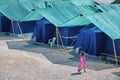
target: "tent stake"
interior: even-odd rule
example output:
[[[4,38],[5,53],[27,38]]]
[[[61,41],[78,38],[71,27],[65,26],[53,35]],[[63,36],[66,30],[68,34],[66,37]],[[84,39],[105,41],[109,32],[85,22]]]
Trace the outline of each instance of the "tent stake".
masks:
[[[117,55],[116,51],[115,44],[114,40],[112,40],[113,44],[114,52],[116,62],[116,66],[118,63]]]

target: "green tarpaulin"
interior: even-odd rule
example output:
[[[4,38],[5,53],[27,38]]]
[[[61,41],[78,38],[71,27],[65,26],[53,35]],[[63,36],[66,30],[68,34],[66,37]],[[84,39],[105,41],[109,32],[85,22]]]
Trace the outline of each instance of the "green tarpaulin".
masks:
[[[94,3],[93,1],[89,0],[75,0],[77,1],[73,0],[56,0],[58,1],[54,0],[8,0],[10,1],[6,0],[0,0],[0,12],[1,12],[7,17],[12,20],[19,21],[24,21],[35,20],[39,20],[44,17],[40,14],[41,9],[49,8],[48,11],[49,13],[49,9],[55,7],[60,7],[59,11],[61,8],[61,11],[63,7],[71,7],[71,10],[68,12],[71,12],[73,10],[74,13],[74,6],[72,9],[71,5],[72,6],[76,5],[77,6],[79,2],[79,6],[82,5],[93,5]],[[80,10],[84,12],[84,8],[80,8],[82,9]],[[57,23],[61,24],[60,22]],[[88,9],[90,9],[89,7]],[[75,15],[74,17],[76,17]],[[89,11],[90,13],[90,10]],[[64,20],[63,21],[64,23]]]
[[[79,16],[80,11],[79,10],[77,7],[73,6],[69,7],[62,7],[62,10],[61,7],[54,8],[50,9],[45,9],[41,11],[41,14],[47,19],[51,22],[56,26],[61,26],[62,24],[67,22],[73,18],[75,18],[75,17]]]
[[[85,17],[82,16],[89,14],[91,14],[99,12],[97,8],[96,10],[96,7],[88,6],[85,5],[81,6],[76,6],[62,7],[62,10],[61,7],[57,7],[50,9],[45,9],[41,10],[41,14],[47,19],[55,25],[55,26],[60,27],[74,25],[82,25],[88,23],[89,23],[89,19],[88,21]]]
[[[78,16],[74,18],[63,24],[62,26],[66,26],[70,27],[78,25],[84,25],[92,23],[85,17],[81,16]]]
[[[35,8],[37,8],[37,5],[35,3],[37,2],[33,3],[35,2],[32,2],[32,0],[27,2],[24,1],[23,3],[21,0],[21,2],[18,0],[19,1],[15,0],[12,0],[8,1],[0,1],[0,12],[1,12],[10,19],[16,21],[25,21],[29,20],[29,17],[31,21],[32,20],[41,19],[42,17],[40,13],[39,12],[40,8],[39,10]]]
[[[100,29],[113,39],[119,39],[120,37],[120,21],[119,23],[120,19],[120,12],[114,12],[110,11],[112,12],[97,13],[92,15],[86,15],[87,18]]]

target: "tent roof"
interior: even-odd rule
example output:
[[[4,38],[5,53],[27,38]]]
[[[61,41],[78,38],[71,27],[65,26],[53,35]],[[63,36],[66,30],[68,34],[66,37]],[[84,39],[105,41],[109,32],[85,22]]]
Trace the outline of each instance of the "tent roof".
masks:
[[[22,21],[37,20],[41,20],[39,19],[43,18],[41,14],[40,13],[41,9],[56,7],[60,7],[71,6],[75,5],[70,1],[63,1],[57,0],[59,1],[53,0],[8,0],[10,1],[6,0],[0,0],[0,6],[1,4],[0,8],[0,12],[2,13],[10,19],[13,20],[18,21]]]
[[[43,9],[41,12],[42,15],[56,26],[58,27],[62,26],[61,27],[65,26],[74,25],[81,25],[89,23],[89,19],[88,21],[84,16],[83,18],[83,15],[96,13],[99,12],[97,8],[92,6],[82,5],[84,6],[76,6],[62,7],[62,10],[61,7],[57,7],[50,9]]]
[[[83,16],[78,16],[74,18],[63,24],[62,26],[67,26],[70,27],[68,26],[72,27],[71,26],[84,25],[92,23],[85,17]]]
[[[91,0],[83,0],[85,1],[81,0],[63,0],[65,1],[61,0],[56,0],[58,1],[54,0],[8,0],[10,1],[6,0],[0,0],[0,6],[1,4],[0,8],[0,12],[2,13],[7,17],[12,20],[19,21],[24,21],[35,20],[39,20],[44,17],[40,14],[40,10],[43,9],[50,7],[50,8],[57,7],[61,7],[60,9],[62,9],[62,7],[67,7],[66,6],[68,7],[78,5],[92,5],[95,3]]]
[[[101,13],[97,13],[93,15],[86,15],[87,18],[100,29],[113,39],[119,39],[120,37],[119,32],[120,34],[120,22],[119,24],[120,18],[120,12],[114,12],[116,11],[112,12],[107,12]]]
[[[26,21],[39,20],[43,18],[43,16],[37,11],[33,11],[35,12],[30,12],[30,13],[20,20],[21,21]]]
[[[69,20],[78,16],[79,16],[79,9],[76,9],[78,8],[74,6],[70,7],[72,6],[68,7],[62,7],[62,10],[61,7],[57,7],[50,9],[45,9],[41,11],[41,14],[47,19],[51,22],[56,26],[60,26],[64,23],[69,21]]]
[[[39,9],[40,10],[37,9],[37,5],[36,2],[32,2],[32,0],[31,0],[27,2],[25,0],[23,3],[23,0],[18,0],[20,1],[15,0],[17,1],[13,0],[8,1],[4,0],[5,1],[1,0],[0,1],[0,6],[1,4],[0,8],[0,12],[2,13],[10,19],[13,20],[18,21],[22,21],[20,20],[26,21],[30,19],[28,18],[34,15],[35,17],[32,19],[31,17],[30,20],[35,20],[42,17],[41,15],[40,17],[40,13],[36,11],[38,11],[41,10]]]

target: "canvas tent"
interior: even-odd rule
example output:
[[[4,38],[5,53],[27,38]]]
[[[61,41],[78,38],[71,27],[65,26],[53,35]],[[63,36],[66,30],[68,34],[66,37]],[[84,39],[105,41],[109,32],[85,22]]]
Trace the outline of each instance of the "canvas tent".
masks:
[[[65,46],[70,46],[69,42],[70,43],[73,43],[73,39],[72,38],[76,39],[74,38],[76,37],[71,36],[71,38],[68,34],[67,36],[63,35],[64,31],[64,28],[67,27],[71,27],[71,28],[74,27],[73,30],[75,27],[75,26],[80,28],[78,29],[81,29],[83,25],[89,24],[91,22],[83,16],[82,15],[82,14],[80,16],[80,12],[83,13],[83,15],[86,14],[90,14],[94,13],[99,12],[96,8],[90,7],[86,5],[82,5],[84,6],[80,5],[82,6],[76,7],[77,6],[62,7],[62,10],[61,7],[55,7],[51,9],[48,9],[48,8],[41,11],[41,14],[52,23],[57,27],[58,27],[59,32],[58,32],[60,35],[61,40],[60,38],[58,42],[57,40],[57,44],[59,44],[59,43]],[[71,29],[70,28],[66,28],[66,33],[67,31],[67,30],[70,31],[67,29]],[[77,32],[76,36],[78,34]],[[73,44],[72,45],[73,47]]]
[[[118,11],[114,10],[108,12],[106,11],[105,11],[101,13],[97,13],[93,15],[86,15],[86,17],[100,29],[104,32],[110,37],[113,39],[112,43],[113,43],[114,50],[116,62],[116,65],[118,61],[117,56],[115,45],[115,40],[114,42],[115,39],[119,39],[120,37],[119,32],[120,34],[120,27],[119,29],[120,23],[119,24],[120,17],[120,13],[118,9]],[[113,32],[112,34],[110,33]]]
[[[6,16],[11,20],[11,28],[10,32],[17,33],[15,34],[22,33],[31,32],[34,27],[34,25],[32,24],[36,23],[32,20],[38,20],[42,18],[41,14],[39,13],[37,9],[38,5],[38,0],[34,2],[33,0],[28,0],[30,1],[24,0],[8,0],[10,1],[5,0],[1,0],[0,3],[1,7],[0,5],[0,12],[4,14]],[[20,22],[22,21],[32,21],[30,22]],[[29,31],[28,29],[29,27]]]
[[[42,19],[42,20],[36,22],[36,26],[33,34],[32,39],[35,39],[36,42],[43,43],[47,44],[49,39],[50,39],[56,36],[56,32],[55,29],[56,27],[51,23],[47,20],[46,19]],[[58,30],[59,28],[59,33],[60,33],[63,44],[63,45],[67,47],[68,46],[73,46],[74,45],[77,38],[77,35],[81,29],[85,27],[85,25],[81,26],[71,26],[59,27]],[[61,45],[62,44],[60,40],[60,37],[58,40],[58,44]]]
[[[47,20],[45,19],[44,19],[37,21],[36,24],[32,37],[33,40],[37,43],[42,43],[47,44],[49,39],[53,38],[55,34],[55,26]]]
[[[119,21],[120,17],[120,12],[118,7],[120,6],[118,4],[116,8],[116,9],[108,8],[107,7],[110,5],[103,7],[101,4],[100,6],[95,4],[96,3],[92,2],[89,0],[84,1],[82,0],[81,1],[79,0],[79,4],[74,0],[67,1],[63,1],[59,0],[58,1],[52,0],[47,0],[47,3],[46,0],[35,0],[37,1],[32,0],[26,1],[28,0],[8,0],[10,1],[5,0],[1,0],[0,3],[0,11],[6,16],[10,19],[14,21],[23,21],[38,20],[42,19],[44,17],[47,19],[56,26],[56,30],[57,34],[56,36],[60,35],[59,31],[57,27],[62,27],[66,26],[70,27],[70,25],[76,26],[77,25],[82,25],[87,24],[92,22],[94,24],[105,33],[113,39],[113,43],[114,49],[115,57],[117,56],[115,51],[115,47],[114,40],[120,38],[120,35],[118,34],[120,31],[119,25],[120,25],[118,21]],[[112,29],[113,33],[114,34],[110,34]],[[64,5],[61,3],[66,3],[67,5],[64,4]],[[85,3],[85,5],[82,4]],[[107,11],[108,9],[110,11]],[[105,9],[107,8],[107,10]],[[115,10],[117,9],[117,11]],[[12,13],[14,14],[11,14]],[[113,27],[110,27],[111,26]],[[116,31],[113,31],[114,30]]]
[[[45,7],[45,6],[60,7],[71,6],[75,7],[73,3],[70,1],[47,1],[45,3],[45,0],[35,0],[37,1],[29,0],[31,1],[23,0],[18,0],[14,1],[12,0],[8,1],[4,0],[1,0],[0,3],[1,4],[0,11],[11,20],[14,21],[21,21],[19,22],[24,21],[39,20],[43,18],[43,15],[41,15],[41,11],[45,9],[46,8],[52,8],[50,7]],[[77,20],[83,20],[82,24],[83,23],[87,21],[88,22],[85,18],[84,18],[77,18]],[[74,18],[75,16],[76,18],[76,16],[72,14]],[[62,4],[65,3],[65,5]],[[53,22],[54,24],[56,23],[54,22]]]
[[[94,24],[92,27],[93,28],[86,29],[79,33],[77,41],[75,47],[81,47],[81,49],[87,53],[91,54],[92,55],[96,55],[96,56],[103,52],[104,52],[105,40],[106,42],[106,37],[105,33],[104,33],[96,27],[95,26]]]
[[[75,48],[80,47],[81,47],[82,50],[92,55],[100,55],[100,53],[109,53],[110,55],[114,55],[114,50],[112,42],[112,39],[99,29],[97,27],[93,26],[92,28],[83,30],[83,31],[79,33],[78,38],[76,43]],[[118,40],[115,40],[115,44],[117,56],[120,56],[120,50],[119,52],[120,46],[119,48],[120,43],[120,39],[116,39]]]
[[[91,28],[95,25],[92,24],[88,24],[79,26],[65,27],[60,27],[59,29],[62,39],[64,46],[69,47],[74,47],[78,37],[79,33],[81,33],[83,30]],[[60,41],[59,43],[61,43]],[[76,48],[76,47],[75,46],[75,48]]]

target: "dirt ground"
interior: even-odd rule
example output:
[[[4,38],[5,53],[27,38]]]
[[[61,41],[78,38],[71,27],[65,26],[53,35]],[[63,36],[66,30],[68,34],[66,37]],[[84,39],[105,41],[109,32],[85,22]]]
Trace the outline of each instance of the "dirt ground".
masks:
[[[88,69],[86,73],[82,72],[81,74],[78,74],[77,69],[77,67],[68,66],[66,65],[54,64],[45,57],[44,55],[40,54],[38,55],[40,56],[34,55],[30,55],[35,52],[31,52],[16,50],[8,49],[8,45],[7,47],[6,41],[0,41],[0,80],[120,80],[120,77],[113,74],[112,73],[116,72],[120,72],[120,68],[107,69],[105,70],[96,71]]]

